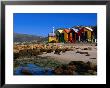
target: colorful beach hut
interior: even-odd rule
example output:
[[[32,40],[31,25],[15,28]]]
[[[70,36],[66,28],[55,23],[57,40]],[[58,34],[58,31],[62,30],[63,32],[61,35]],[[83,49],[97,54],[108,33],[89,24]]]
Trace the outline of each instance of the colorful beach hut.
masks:
[[[88,27],[83,27],[79,30],[78,34],[79,38],[79,41],[85,42],[83,41],[88,42],[92,41],[93,37],[93,29],[92,29]]]
[[[57,41],[60,42],[65,42],[64,37],[64,35],[63,30],[56,30],[55,32]]]
[[[56,37],[57,36],[53,33],[49,33],[48,36],[48,42],[51,43],[56,43],[57,42]]]
[[[64,36],[64,38],[65,42],[69,42],[69,34],[71,30],[69,29],[65,29],[63,30]]]
[[[78,40],[79,37],[78,34],[79,29],[73,28],[71,29],[72,33],[72,39],[74,43]]]
[[[68,33],[68,42],[69,42],[73,43],[74,37],[73,39],[74,32],[71,28],[70,31]]]

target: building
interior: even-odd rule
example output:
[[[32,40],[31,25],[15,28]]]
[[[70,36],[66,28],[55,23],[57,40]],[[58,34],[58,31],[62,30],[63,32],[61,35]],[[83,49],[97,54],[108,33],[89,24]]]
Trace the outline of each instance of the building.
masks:
[[[97,27],[92,28],[88,27],[84,27],[80,26],[76,28],[72,28],[70,29],[71,28],[67,29],[59,29],[54,32],[54,26],[53,29],[53,33],[49,33],[48,37],[48,41],[51,42],[56,43],[54,42],[59,43],[69,43],[84,42],[97,42]]]
[[[48,42],[51,43],[56,43],[57,42],[55,34],[51,33],[49,33],[48,38]]]
[[[57,42],[56,35],[54,32],[54,26],[53,29],[53,33],[49,33],[48,36],[48,42],[51,43],[56,43]]]
[[[83,27],[79,30],[78,34],[79,38],[79,41],[86,42],[92,42],[93,38],[93,29],[92,29],[88,27]]]
[[[64,38],[65,42],[69,42],[70,32],[72,30],[68,29],[64,29],[62,33],[64,33]]]
[[[59,43],[61,42],[65,42],[64,37],[64,35],[63,30],[58,30],[54,33],[56,34],[56,38]]]
[[[79,38],[78,33],[79,29],[74,28],[70,29],[72,30],[72,40],[74,44],[76,41],[78,41]]]

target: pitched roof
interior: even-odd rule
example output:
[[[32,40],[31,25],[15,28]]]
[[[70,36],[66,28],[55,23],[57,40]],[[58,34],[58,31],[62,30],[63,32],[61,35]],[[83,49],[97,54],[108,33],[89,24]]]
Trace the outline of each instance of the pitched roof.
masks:
[[[64,31],[62,30],[56,30],[60,33],[62,33]]]
[[[66,29],[63,30],[67,33],[68,33],[72,30]]]
[[[89,27],[84,27],[87,29],[91,31],[93,31],[93,29]]]
[[[79,30],[80,29],[73,28],[72,28],[77,34]]]

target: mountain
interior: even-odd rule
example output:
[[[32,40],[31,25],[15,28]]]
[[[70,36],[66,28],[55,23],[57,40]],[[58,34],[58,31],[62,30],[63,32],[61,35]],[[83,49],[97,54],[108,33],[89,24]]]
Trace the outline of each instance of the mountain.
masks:
[[[48,39],[48,37],[44,37],[35,35],[23,34],[18,33],[14,33],[14,42],[26,42],[39,41],[41,42],[49,40]]]

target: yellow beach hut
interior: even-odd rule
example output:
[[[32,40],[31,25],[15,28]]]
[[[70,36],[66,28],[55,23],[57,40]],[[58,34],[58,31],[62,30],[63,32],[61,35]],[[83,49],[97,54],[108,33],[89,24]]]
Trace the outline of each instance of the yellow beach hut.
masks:
[[[88,42],[92,42],[93,38],[93,29],[89,27],[86,27],[84,28],[86,32],[87,30],[87,36]]]
[[[51,33],[49,33],[48,38],[48,42],[51,43],[56,43],[57,41],[55,34]]]
[[[68,42],[69,40],[69,34],[71,30],[69,29],[64,29],[62,33],[64,33],[64,38],[65,42]]]

